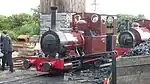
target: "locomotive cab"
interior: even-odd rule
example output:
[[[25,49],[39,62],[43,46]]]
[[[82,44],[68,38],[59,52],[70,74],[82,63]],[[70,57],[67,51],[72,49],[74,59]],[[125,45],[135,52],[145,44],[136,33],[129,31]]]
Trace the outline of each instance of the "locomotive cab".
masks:
[[[95,53],[104,52],[108,51],[108,48],[112,47],[112,50],[115,50],[115,45],[116,41],[115,43],[116,35],[116,16],[112,15],[99,14],[91,13],[78,13],[74,15],[73,16],[73,21],[75,26],[73,27],[77,27],[78,30],[82,30],[84,33],[85,42],[84,51],[85,54],[91,54]],[[81,17],[80,20],[77,21],[76,17],[78,17],[76,16]],[[108,35],[111,35],[109,36],[113,38],[108,38],[107,37]],[[108,40],[111,39],[112,41]]]

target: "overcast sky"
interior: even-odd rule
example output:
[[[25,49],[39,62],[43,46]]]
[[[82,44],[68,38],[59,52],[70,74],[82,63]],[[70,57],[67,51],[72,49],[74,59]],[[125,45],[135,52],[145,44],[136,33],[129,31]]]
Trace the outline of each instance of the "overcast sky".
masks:
[[[31,8],[35,8],[37,5],[38,7],[38,5],[40,2],[40,0],[0,0],[0,14],[9,15],[13,14],[20,13],[24,12],[27,13],[31,12]]]
[[[136,15],[139,14],[143,14],[148,18],[150,19],[150,10],[149,12],[150,6],[150,0],[97,0],[98,5],[97,6],[97,10],[98,8],[97,12],[101,13],[110,14],[116,14],[123,13]],[[27,13],[31,12],[30,10],[31,8],[35,8],[40,2],[40,0],[0,0],[1,4],[0,2],[0,14],[9,15],[17,13],[21,13],[23,12]],[[92,9],[91,5],[93,1],[94,0],[86,0],[87,5],[86,3],[87,10],[88,12],[92,11]]]

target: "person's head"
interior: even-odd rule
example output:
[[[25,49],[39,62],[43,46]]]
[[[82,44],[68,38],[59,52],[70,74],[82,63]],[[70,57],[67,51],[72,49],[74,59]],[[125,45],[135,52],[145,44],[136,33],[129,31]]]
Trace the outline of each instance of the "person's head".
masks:
[[[3,31],[2,33],[6,35],[7,33],[7,31]]]
[[[135,22],[133,22],[132,25],[132,27],[139,27],[141,25],[139,23]]]

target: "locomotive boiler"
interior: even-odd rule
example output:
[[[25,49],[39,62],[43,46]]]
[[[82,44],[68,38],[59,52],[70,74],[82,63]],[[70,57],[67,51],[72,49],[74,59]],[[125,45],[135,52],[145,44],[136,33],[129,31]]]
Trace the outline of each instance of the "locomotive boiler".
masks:
[[[126,28],[122,31],[121,31],[119,36],[118,41],[120,45],[120,47],[125,48],[132,48],[141,43],[142,42],[143,42],[149,39],[150,37],[150,28],[149,23],[150,25],[150,20],[139,20],[141,21],[133,22],[131,28],[129,27],[129,23],[127,20],[126,24]]]
[[[65,32],[65,33],[61,31],[56,31],[50,30],[46,32],[42,35],[41,40],[41,48],[44,53],[45,55],[46,53],[46,57],[51,58],[56,58],[70,56],[77,56],[82,55],[82,49],[84,45],[84,38],[82,34],[78,32]],[[57,57],[58,56],[60,57]]]
[[[82,34],[80,32],[76,31],[69,31],[63,32],[58,29],[55,27],[56,23],[56,7],[52,7],[52,22],[51,29],[43,34],[41,38],[40,45],[41,43],[41,48],[44,54],[46,54],[46,57],[51,58],[56,58],[56,59],[69,56],[78,56],[82,55],[82,49],[84,45],[84,38]]]
[[[41,49],[45,55],[45,57],[28,57],[24,62],[24,66],[27,70],[28,69],[32,66],[36,66],[37,71],[47,72],[51,72],[59,70],[74,69],[80,68],[84,66],[82,65],[91,62],[97,67],[102,63],[107,61],[108,63],[108,59],[112,59],[110,58],[115,55],[114,50],[115,50],[116,38],[116,19],[114,15],[110,15],[91,13],[77,13],[73,15],[72,16],[72,24],[70,30],[62,31],[60,29],[56,28],[56,13],[57,7],[51,7],[51,28],[47,31],[41,36],[41,42],[40,40]]]

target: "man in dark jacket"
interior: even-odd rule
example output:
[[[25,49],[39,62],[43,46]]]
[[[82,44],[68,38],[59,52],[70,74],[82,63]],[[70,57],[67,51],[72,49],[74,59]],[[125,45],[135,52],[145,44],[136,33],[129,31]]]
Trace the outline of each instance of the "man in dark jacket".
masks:
[[[13,68],[12,53],[12,41],[10,37],[10,36],[7,35],[7,31],[3,31],[4,37],[3,41],[2,52],[4,55],[2,58],[2,70],[4,71],[5,67],[5,63],[6,65],[7,61],[10,68],[10,71],[13,72],[14,71]]]

